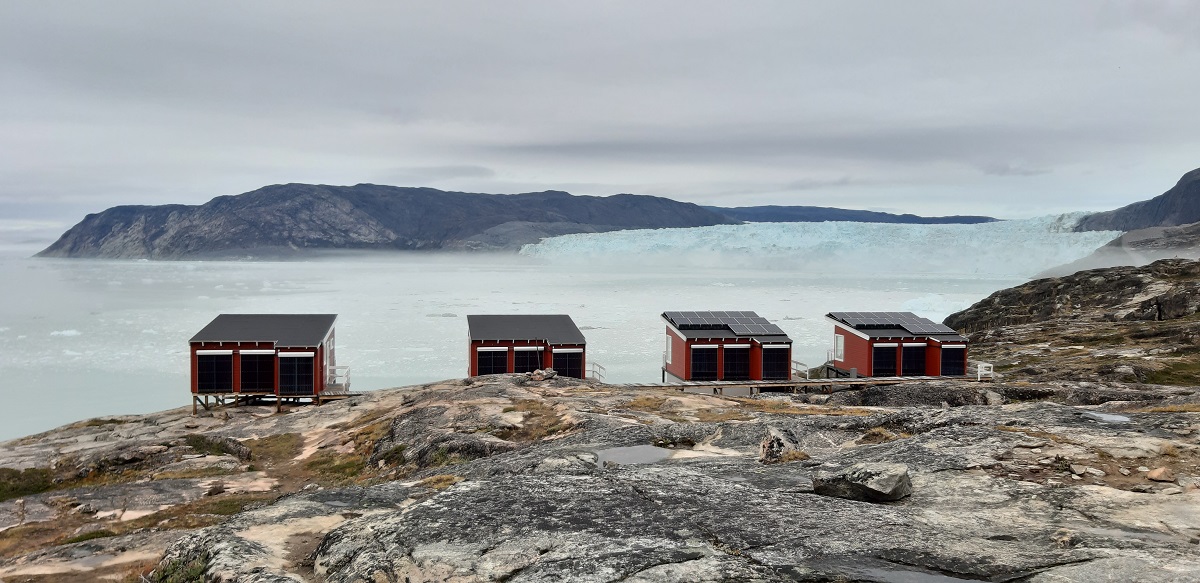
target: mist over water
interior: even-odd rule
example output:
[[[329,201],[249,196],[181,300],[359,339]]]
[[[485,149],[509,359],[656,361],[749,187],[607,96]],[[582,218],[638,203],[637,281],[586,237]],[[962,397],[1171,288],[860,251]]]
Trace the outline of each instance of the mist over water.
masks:
[[[559,237],[514,254],[369,254],[287,262],[170,262],[30,259],[31,249],[0,249],[0,275],[6,283],[0,305],[0,385],[5,405],[0,411],[0,439],[17,437],[93,416],[149,412],[189,404],[187,340],[219,313],[337,313],[338,364],[351,366],[352,390],[368,390],[464,377],[467,371],[467,313],[568,313],[587,335],[589,359],[605,365],[610,382],[658,381],[664,337],[659,314],[666,310],[753,310],[779,324],[795,340],[795,358],[814,365],[824,362],[832,332],[822,315],[835,310],[909,310],[936,320],[1049,267],[1077,259],[1116,236],[1112,233],[1071,233],[1051,218],[983,225],[910,226],[839,223],[752,225]]]

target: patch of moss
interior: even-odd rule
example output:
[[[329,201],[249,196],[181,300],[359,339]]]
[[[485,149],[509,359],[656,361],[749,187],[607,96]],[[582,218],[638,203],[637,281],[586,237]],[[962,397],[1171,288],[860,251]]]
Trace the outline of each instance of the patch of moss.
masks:
[[[218,439],[213,439],[203,435],[193,434],[185,436],[184,441],[186,445],[190,447],[199,454],[210,455],[232,455],[237,457],[238,452],[222,441]]]
[[[314,473],[328,477],[339,479],[351,479],[359,476],[365,468],[365,463],[362,457],[357,455],[338,455],[328,452],[319,452],[307,460],[304,465],[306,469]]]
[[[249,448],[253,459],[268,463],[279,463],[292,460],[301,453],[304,443],[304,439],[299,433],[283,433],[244,441],[243,445]]]
[[[117,536],[118,534],[106,529],[101,529],[65,539],[61,544],[65,545],[97,539]]]
[[[1163,369],[1149,373],[1146,378],[1146,382],[1150,384],[1190,386],[1200,385],[1200,357],[1194,355],[1179,361],[1171,362]]]
[[[450,474],[439,474],[424,479],[418,482],[418,486],[438,490],[444,489],[464,480],[462,477]]]
[[[517,400],[513,406],[515,410],[525,413],[521,426],[516,428],[506,428],[494,431],[492,435],[508,441],[527,442],[536,441],[564,431],[570,428],[551,406],[542,401],[536,400]]]
[[[659,411],[666,401],[667,397],[643,395],[635,398],[626,403],[623,407],[623,409],[650,412],[655,412]]]
[[[149,579],[153,583],[192,583],[205,580],[205,573],[211,558],[207,552],[201,556],[190,560],[180,559],[172,560],[160,565],[151,575]]]
[[[53,477],[49,469],[37,468],[30,468],[23,470],[18,470],[10,468],[0,468],[0,501],[12,499],[48,491],[54,487]]]
[[[753,417],[735,409],[728,409],[708,408],[697,410],[694,414],[695,418],[700,422],[748,421],[753,419]]]
[[[405,463],[404,452],[407,448],[405,444],[399,444],[389,449],[378,458],[389,465],[401,465]]]

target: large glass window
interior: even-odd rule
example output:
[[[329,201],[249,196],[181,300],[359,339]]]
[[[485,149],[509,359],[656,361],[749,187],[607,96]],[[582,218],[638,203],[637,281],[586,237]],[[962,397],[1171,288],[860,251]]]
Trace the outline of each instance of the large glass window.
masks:
[[[553,354],[553,369],[560,375],[573,378],[584,379],[583,370],[583,352],[557,352]]]
[[[542,368],[542,351],[534,350],[516,350],[514,353],[514,373],[520,373],[531,372]]]
[[[873,363],[872,361],[873,369],[872,376],[882,377],[887,376],[896,376],[897,354],[897,349],[895,345],[892,346],[875,346],[872,353]]]
[[[924,376],[926,373],[926,346],[902,346],[902,361],[901,374],[904,376]]]
[[[845,361],[845,337],[839,334],[835,336],[835,342],[833,360],[840,361]]]
[[[966,374],[966,350],[962,348],[943,348],[941,352],[942,360],[941,374],[944,376],[962,376]]]
[[[315,366],[313,357],[280,357],[279,362],[279,395],[311,395],[315,394],[313,367]]]
[[[477,350],[477,375],[503,374],[508,372],[508,349],[501,350]]]
[[[691,376],[690,380],[717,380],[717,348],[700,348],[692,347],[691,370]]]
[[[197,355],[197,390],[201,393],[231,393],[233,389],[233,357],[231,353],[227,355]]]
[[[791,375],[789,355],[790,351],[787,347],[773,348],[764,347],[762,354],[763,365],[762,367],[764,380],[789,380]]]
[[[274,392],[275,384],[275,354],[241,354],[240,387],[240,392]]]
[[[723,380],[748,380],[750,377],[750,348],[732,347],[723,347],[724,355],[722,376]]]

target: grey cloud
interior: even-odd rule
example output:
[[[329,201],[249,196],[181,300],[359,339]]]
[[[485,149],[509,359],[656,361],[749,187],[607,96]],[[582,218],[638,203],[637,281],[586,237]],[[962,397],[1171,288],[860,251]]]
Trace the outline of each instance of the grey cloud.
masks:
[[[1200,40],[1200,4],[1192,2],[980,2],[755,1],[747,3],[696,1],[573,3],[550,1],[332,4],[305,0],[225,4],[166,3],[155,0],[116,0],[103,3],[0,2],[0,197],[19,213],[33,210],[31,198],[62,209],[132,203],[198,202],[279,182],[386,183],[493,192],[563,189],[589,194],[640,192],[711,204],[818,204],[948,213],[1030,215],[1058,209],[1103,209],[1155,195],[1199,162]]]

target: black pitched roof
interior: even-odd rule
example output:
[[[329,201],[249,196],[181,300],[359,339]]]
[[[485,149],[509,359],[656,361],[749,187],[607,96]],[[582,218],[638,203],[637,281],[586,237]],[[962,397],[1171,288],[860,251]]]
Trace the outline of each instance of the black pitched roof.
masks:
[[[873,337],[931,337],[939,340],[962,341],[967,340],[954,329],[908,312],[830,312],[826,317]]]
[[[664,319],[687,337],[731,337],[770,338],[774,341],[791,342],[783,330],[776,325],[752,311],[668,311],[661,314]]]
[[[470,337],[472,341],[501,341],[508,340],[545,341],[551,344],[587,344],[583,335],[569,315],[467,315]]]
[[[221,314],[190,339],[190,343],[205,342],[273,342],[280,347],[316,347],[325,339],[337,318],[337,314]]]

